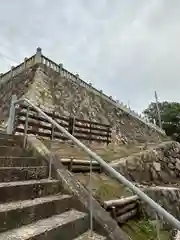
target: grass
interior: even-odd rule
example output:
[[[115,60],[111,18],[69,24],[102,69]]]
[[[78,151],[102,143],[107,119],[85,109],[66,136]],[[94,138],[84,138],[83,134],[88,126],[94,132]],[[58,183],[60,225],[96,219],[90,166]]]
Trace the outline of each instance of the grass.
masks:
[[[122,228],[132,240],[169,240],[170,238],[170,233],[167,231],[160,230],[160,239],[157,238],[157,233],[156,228],[150,221],[146,220],[129,220],[128,223],[123,226],[122,227]]]
[[[102,150],[104,151],[99,152],[99,154],[102,158],[108,162],[121,158],[122,158],[132,155],[132,154],[140,152],[142,149],[142,147],[141,146],[125,145],[121,145],[119,146],[114,146],[116,147],[110,146],[106,147],[106,148]]]
[[[113,199],[118,199],[124,197],[130,196],[132,195],[131,191],[126,188],[122,185],[118,184],[118,185],[110,183],[104,182],[102,182],[98,187],[94,194],[96,198],[97,199],[102,202],[105,201]]]
[[[95,198],[102,202],[112,199],[118,199],[124,197],[133,195],[132,194],[132,192],[127,188],[123,185],[122,185],[115,180],[111,178],[104,174],[93,173],[92,180],[93,196],[94,194]],[[88,173],[84,174],[80,173],[78,174],[74,174],[75,178],[81,182],[86,188],[89,188],[89,175]]]
[[[111,144],[107,145],[109,146],[92,144],[88,147],[93,151],[94,151],[99,155],[107,162],[111,162],[111,161],[126,157],[139,152],[143,150],[144,144],[138,145],[115,145]],[[80,148],[73,147],[69,144],[64,144],[60,143],[59,146],[59,151],[61,152],[63,149],[67,151],[65,152],[70,155],[76,155],[80,157],[78,158],[83,158],[83,156],[89,157],[88,156],[84,151],[79,149]],[[45,145],[46,145],[49,149],[51,145],[51,141],[49,140],[41,139]],[[58,150],[58,146],[56,143],[56,150]],[[58,141],[55,142],[58,143]]]

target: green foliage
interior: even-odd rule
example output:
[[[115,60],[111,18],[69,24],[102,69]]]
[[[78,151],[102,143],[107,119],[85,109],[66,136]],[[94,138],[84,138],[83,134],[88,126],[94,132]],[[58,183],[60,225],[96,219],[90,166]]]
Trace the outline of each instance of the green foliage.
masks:
[[[125,225],[122,226],[122,229],[126,232],[130,239],[135,240],[159,240],[157,237],[157,234],[156,225],[146,219],[143,219],[139,220],[132,220],[128,221]],[[160,230],[160,240],[168,240],[170,239],[170,232],[168,232],[164,230]]]
[[[146,220],[142,221],[144,220],[140,221],[139,222],[139,230],[144,233],[151,236],[155,237],[156,233],[153,226],[149,221],[144,221]]]
[[[160,103],[159,102],[160,116],[161,114],[162,126],[164,130],[165,130],[167,135],[172,137],[175,140],[180,141],[180,103],[174,102],[166,102],[168,101]],[[154,118],[156,122],[158,125],[158,116],[157,112],[156,105],[153,101],[145,111],[144,109],[144,113],[152,122]]]

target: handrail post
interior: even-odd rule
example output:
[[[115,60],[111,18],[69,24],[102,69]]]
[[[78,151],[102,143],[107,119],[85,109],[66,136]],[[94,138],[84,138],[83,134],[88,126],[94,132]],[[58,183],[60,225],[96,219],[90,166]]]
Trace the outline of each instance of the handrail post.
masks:
[[[93,235],[93,205],[92,196],[93,192],[92,185],[92,162],[93,158],[91,156],[90,159],[90,169],[89,184],[89,202],[90,218],[90,236],[92,239]]]
[[[49,168],[48,179],[51,179],[52,177],[52,154],[50,154]]]
[[[156,216],[156,228],[157,236],[157,240],[160,240],[160,228],[158,214],[156,213],[155,212]]]
[[[15,106],[14,102],[15,103],[17,99],[17,96],[16,95],[12,95],[11,103],[10,108],[8,121],[7,128],[7,134],[12,134],[13,132],[14,125],[15,115]]]
[[[29,113],[30,107],[28,104],[27,109],[25,122],[24,135],[24,139],[23,146],[25,149],[26,145],[28,131],[28,123]]]
[[[48,179],[51,179],[52,177],[52,154],[50,154],[49,169]],[[55,127],[53,123],[52,125],[51,134],[50,138],[52,139],[50,140],[54,140],[54,135]],[[51,143],[50,147],[51,153],[52,151],[52,145]],[[55,112],[53,112],[53,116],[55,116]]]

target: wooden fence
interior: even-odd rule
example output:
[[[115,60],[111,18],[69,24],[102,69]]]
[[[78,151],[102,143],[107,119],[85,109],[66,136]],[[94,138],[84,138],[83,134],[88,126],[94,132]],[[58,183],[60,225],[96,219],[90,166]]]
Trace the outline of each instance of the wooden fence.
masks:
[[[31,134],[51,139],[68,140],[63,134],[60,130],[50,124],[47,119],[39,115],[34,109],[23,104],[20,104],[16,109],[14,132],[15,134],[19,133],[25,134]],[[70,133],[75,137],[80,140],[87,140],[91,142],[95,141],[98,142],[103,142],[109,144],[111,140],[112,129],[111,129],[110,125],[98,123],[93,121],[81,120],[76,118],[68,117],[62,117],[59,113],[55,112],[50,112],[44,111],[48,116],[52,118],[58,123],[66,129]]]

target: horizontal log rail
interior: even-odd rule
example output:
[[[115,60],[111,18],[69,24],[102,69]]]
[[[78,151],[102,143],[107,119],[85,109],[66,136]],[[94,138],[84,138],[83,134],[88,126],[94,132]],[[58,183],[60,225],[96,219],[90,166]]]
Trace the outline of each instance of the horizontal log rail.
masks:
[[[127,212],[133,209],[137,208],[138,204],[139,203],[135,202],[130,204],[123,206],[125,207],[117,208],[116,209],[116,215],[118,216],[122,215]]]
[[[61,158],[61,163],[67,167],[69,171],[78,173],[81,172],[89,172],[90,170],[90,165],[92,162],[92,171],[95,172],[101,172],[102,168],[101,170],[100,164],[96,161],[84,160],[74,159],[73,157],[71,158]]]
[[[87,166],[90,165],[90,160],[83,160],[71,158],[72,159],[68,158],[62,158],[61,160],[61,164],[62,163],[65,165],[69,164],[71,162],[75,165],[80,165],[85,166],[83,165]],[[93,160],[92,163],[93,166],[100,166],[100,164],[96,161]]]
[[[105,124],[93,121],[86,120],[82,119],[77,119],[76,117],[76,123],[74,124],[81,124],[83,123],[95,125],[103,127],[105,127],[105,129],[110,127],[110,125],[109,124]],[[70,118],[66,117],[61,116],[58,112],[57,112],[44,111],[44,113],[48,115],[48,116],[56,119],[57,122],[57,119],[66,121]],[[22,104],[18,106],[19,110],[24,110],[26,112],[28,108],[30,112],[37,114],[37,112],[31,107],[29,107],[25,104]],[[41,118],[44,119],[47,121],[48,120],[43,117]]]
[[[101,142],[109,144],[111,140],[112,129],[111,129],[110,125],[100,123],[92,121],[78,119],[73,117],[68,117],[60,116],[60,114],[56,112],[44,111],[47,115],[55,120],[59,124],[63,127],[70,133],[78,139],[82,140],[86,140],[90,142],[94,141],[97,142]],[[25,104],[19,104],[16,108],[16,112],[14,126],[14,133],[22,133],[26,132],[26,134],[32,134],[37,136],[65,141],[68,139],[64,136],[59,129],[53,126],[44,117],[39,115],[32,107],[29,107]]]
[[[136,195],[135,195],[133,196],[132,196],[124,198],[113,200],[105,201],[104,203],[104,207],[105,209],[110,208],[114,207],[112,206],[119,207],[129,204],[138,200],[140,198]]]
[[[89,174],[90,170],[90,166],[85,166],[81,165],[77,166],[79,165],[72,165],[70,170],[69,168],[69,171],[76,173],[84,172],[88,172]],[[100,166],[92,166],[92,171],[95,172],[99,172],[100,173],[102,169],[101,168]]]
[[[137,209],[132,209],[132,210],[125,213],[121,215],[116,217],[116,222],[117,220],[118,224],[122,224],[126,222],[134,217],[138,216],[137,215]]]
[[[111,215],[117,222],[119,224],[123,224],[129,220],[135,217],[139,214],[139,197],[135,195],[133,196],[120,199],[105,201],[103,205],[103,206]]]

